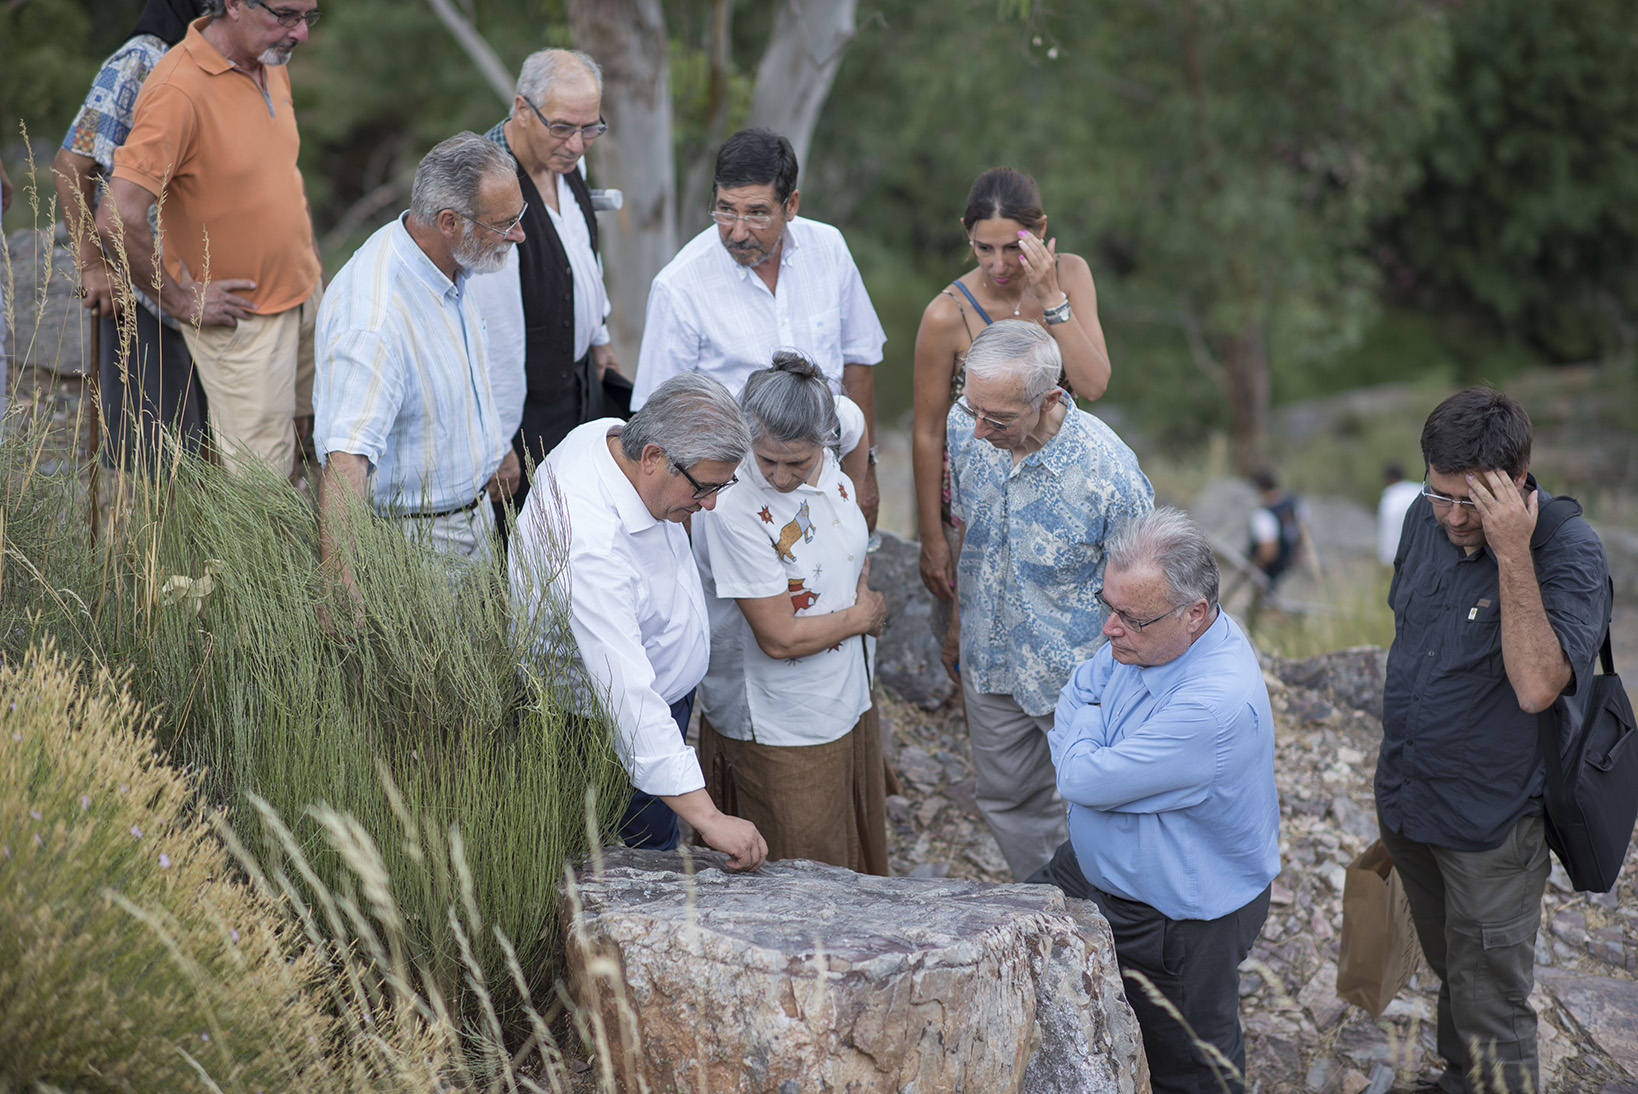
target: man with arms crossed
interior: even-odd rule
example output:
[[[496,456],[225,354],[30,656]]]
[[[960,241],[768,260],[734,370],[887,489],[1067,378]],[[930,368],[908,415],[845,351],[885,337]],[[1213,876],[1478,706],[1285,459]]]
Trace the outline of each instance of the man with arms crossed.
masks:
[[[1125,987],[1141,1029],[1156,1094],[1207,1094],[1244,1091],[1245,1049],[1238,1014],[1238,969],[1263,926],[1280,866],[1272,711],[1256,653],[1239,627],[1218,607],[1219,575],[1212,548],[1199,527],[1178,509],[1161,509],[1124,524],[1106,544],[1107,563],[1100,597],[1110,610],[1102,629],[1109,643],[1074,672],[1060,697],[1050,739],[1059,790],[1068,801],[1070,838],[1031,882],[1057,885],[1072,897],[1094,900],[1110,924],[1122,973],[1141,973],[1186,1020],[1194,1036],[1133,977]],[[1194,1040],[1220,1052],[1241,1075],[1229,1076]]]
[[[130,135],[114,155],[114,172],[96,221],[107,252],[128,260],[133,282],[147,292],[157,283],[160,310],[179,318],[209,404],[210,419],[225,466],[238,471],[248,459],[261,459],[282,476],[294,470],[297,446],[293,419],[311,416],[312,341],[323,276],[297,160],[299,143],[285,64],[320,14],[312,0],[212,0],[212,15],[193,23],[182,41],[155,64],[138,98]],[[163,267],[155,269],[156,246],[147,216],[158,201],[163,242]]]
[[[1406,517],[1389,594],[1396,630],[1387,665],[1382,743],[1374,783],[1382,839],[1399,870],[1426,960],[1441,979],[1436,1045],[1447,1066],[1435,1089],[1455,1093],[1539,1090],[1535,1015],[1530,1005],[1535,941],[1549,864],[1542,813],[1545,761],[1539,745],[1537,714],[1578,689],[1591,675],[1611,611],[1608,569],[1600,540],[1583,519],[1571,518],[1538,550],[1530,546],[1538,515],[1551,498],[1529,474],[1532,424],[1519,402],[1491,388],[1472,388],[1449,397],[1428,416],[1420,440],[1427,470],[1422,496]]]
[[[818,363],[835,394],[848,396],[837,407],[844,434],[862,433],[862,441],[841,456],[842,469],[858,487],[860,506],[873,529],[879,501],[874,466],[874,367],[881,359],[885,336],[841,233],[833,226],[799,217],[798,162],[789,140],[766,129],[746,129],[732,135],[719,152],[714,173],[712,216],[716,224],[692,239],[656,277],[650,291],[632,401],[639,409],[657,386],[680,372],[697,371],[714,377],[737,396],[751,372],[768,367],[776,349],[795,349]]]
[[[943,650],[943,663],[962,689],[977,778],[977,803],[1016,879],[1025,879],[1046,863],[1066,836],[1064,803],[1057,795],[1048,739],[1061,682],[1100,645],[1104,611],[1095,594],[1103,582],[1105,539],[1125,522],[1152,509],[1153,491],[1130,448],[1101,420],[1077,407],[1057,383],[1063,369],[1057,342],[1036,322],[1008,319],[982,330],[968,351],[965,395],[952,406],[947,422],[953,510],[965,526],[956,552],[957,594]]]

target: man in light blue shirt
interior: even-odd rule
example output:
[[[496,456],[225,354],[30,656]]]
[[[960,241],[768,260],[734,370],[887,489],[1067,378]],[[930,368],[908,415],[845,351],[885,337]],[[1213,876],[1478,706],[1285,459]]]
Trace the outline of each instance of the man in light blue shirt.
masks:
[[[1123,523],[1152,509],[1153,491],[1130,448],[1102,420],[1078,408],[1058,384],[1063,362],[1055,339],[1038,323],[1010,319],[996,322],[978,334],[967,353],[965,396],[953,405],[946,424],[954,514],[963,524],[957,555],[957,596],[943,651],[945,667],[961,686],[977,778],[976,801],[1016,879],[1025,879],[1047,862],[1066,836],[1064,806],[1056,791],[1048,741],[1058,691],[1073,669],[1099,647],[1104,611],[1093,595],[1102,582],[1105,538]]]
[[[484,326],[467,289],[467,276],[496,269],[521,236],[522,199],[510,157],[476,133],[461,133],[439,144],[423,159],[414,178],[410,211],[374,234],[353,256],[330,285],[318,316],[314,439],[326,465],[320,487],[321,553],[328,568],[338,567],[349,499],[364,499],[383,517],[399,521],[409,537],[436,549],[483,560],[492,552],[493,514],[480,500],[516,486],[518,463],[496,414],[489,382]],[[349,572],[343,564],[339,576],[350,587]]]
[[[1050,742],[1059,791],[1069,802],[1069,840],[1030,882],[1056,885],[1071,896],[1095,901],[1110,923],[1122,973],[1141,972],[1182,1015],[1198,1038],[1219,1050],[1241,1074],[1223,1077],[1231,1091],[1243,1091],[1244,1045],[1238,1014],[1238,967],[1260,931],[1269,909],[1271,880],[1279,873],[1278,803],[1273,771],[1274,729],[1268,694],[1254,650],[1239,627],[1218,607],[1219,575],[1212,549],[1198,526],[1177,509],[1161,509],[1125,524],[1109,541],[1101,599],[1110,613],[1102,629],[1109,643],[1074,672],[1060,696]],[[1215,1068],[1182,1025],[1133,981],[1126,991],[1144,1036],[1154,1091],[1196,1094],[1221,1090]]]

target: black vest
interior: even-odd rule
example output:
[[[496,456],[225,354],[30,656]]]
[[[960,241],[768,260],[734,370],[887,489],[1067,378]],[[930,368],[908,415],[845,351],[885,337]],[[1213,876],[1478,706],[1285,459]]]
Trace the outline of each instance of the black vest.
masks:
[[[577,425],[604,416],[603,392],[589,355],[576,362],[572,357],[574,342],[574,281],[570,264],[547,208],[527,171],[519,164],[516,175],[528,206],[522,225],[527,237],[518,248],[520,288],[524,314],[526,391],[521,426],[513,445],[521,457],[526,451],[537,464]],[[588,187],[577,169],[565,176],[586,223],[593,252],[598,253],[598,229]]]

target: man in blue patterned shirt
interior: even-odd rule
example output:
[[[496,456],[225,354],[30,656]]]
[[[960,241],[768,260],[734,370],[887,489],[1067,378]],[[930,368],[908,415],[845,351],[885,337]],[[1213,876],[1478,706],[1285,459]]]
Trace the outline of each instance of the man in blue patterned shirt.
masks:
[[[965,396],[953,405],[947,420],[953,511],[965,526],[957,562],[957,598],[942,654],[946,668],[962,687],[977,778],[977,803],[1016,879],[1025,879],[1046,863],[1066,837],[1065,806],[1057,791],[1048,741],[1059,691],[1073,669],[1099,648],[1105,612],[1096,598],[1104,570],[1103,542],[1121,523],[1152,510],[1154,493],[1130,448],[1101,420],[1077,407],[1057,384],[1063,368],[1057,344],[1039,324],[1003,319],[981,332],[967,354]]]

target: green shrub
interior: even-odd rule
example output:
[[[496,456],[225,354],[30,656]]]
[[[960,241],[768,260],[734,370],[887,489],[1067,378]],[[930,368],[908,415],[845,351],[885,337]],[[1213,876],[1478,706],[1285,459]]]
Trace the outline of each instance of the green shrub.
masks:
[[[192,780],[162,762],[136,704],[104,674],[85,675],[60,656],[32,654],[0,669],[0,881],[0,1067],[0,1090],[175,1091],[206,1088],[205,1073],[220,1090],[427,1088],[445,1067],[438,1035],[419,1021],[374,1021],[373,1041],[352,1034],[357,1008],[335,1007],[324,989],[331,968],[268,899],[241,881],[208,822],[190,810]]]

